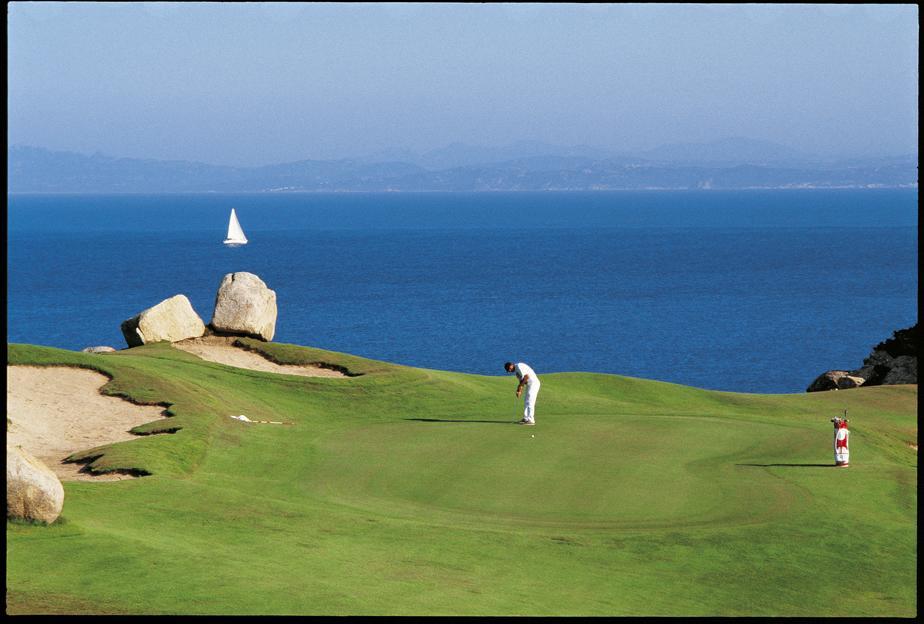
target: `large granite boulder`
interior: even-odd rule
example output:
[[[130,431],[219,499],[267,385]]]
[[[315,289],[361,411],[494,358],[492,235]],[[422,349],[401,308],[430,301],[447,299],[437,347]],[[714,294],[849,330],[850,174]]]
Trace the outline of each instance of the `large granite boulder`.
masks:
[[[20,447],[7,444],[7,517],[43,522],[49,524],[57,519],[62,509],[64,500],[64,488],[57,476],[47,466]]]
[[[174,342],[190,338],[202,337],[206,329],[204,324],[185,295],[180,294],[163,301],[156,305],[121,323],[121,330],[129,347],[133,347],[160,341]]]
[[[245,272],[237,272],[225,275],[220,285],[216,298],[215,308],[210,325],[215,332],[250,336],[267,341],[273,340],[277,315],[276,294],[256,275]]]

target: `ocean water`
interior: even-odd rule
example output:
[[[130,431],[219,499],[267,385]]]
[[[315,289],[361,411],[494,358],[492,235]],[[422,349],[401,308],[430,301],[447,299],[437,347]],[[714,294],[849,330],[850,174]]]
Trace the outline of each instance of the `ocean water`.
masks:
[[[757,191],[403,194],[12,195],[8,197],[7,340],[78,350],[93,345],[125,346],[119,323],[172,295],[185,293],[206,324],[210,319],[218,286],[226,272],[246,271],[259,275],[278,295],[277,341],[307,345],[420,367],[500,376],[505,360],[527,361],[539,374],[562,371],[606,372],[736,392],[799,393],[825,369],[858,367],[874,345],[917,321],[917,189]],[[235,207],[250,244],[232,249],[222,245],[231,207]]]

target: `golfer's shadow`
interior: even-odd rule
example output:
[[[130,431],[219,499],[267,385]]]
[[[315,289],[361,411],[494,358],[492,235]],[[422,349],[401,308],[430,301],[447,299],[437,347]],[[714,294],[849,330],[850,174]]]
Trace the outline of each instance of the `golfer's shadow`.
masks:
[[[744,463],[742,464],[736,464],[736,466],[766,467],[807,467],[830,468],[838,467],[833,464],[828,464],[784,463],[759,464],[755,463]]]
[[[509,424],[513,423],[516,421],[508,420],[485,420],[463,419],[449,419],[427,418],[405,418],[404,420],[424,422],[439,422],[462,423],[486,423]]]

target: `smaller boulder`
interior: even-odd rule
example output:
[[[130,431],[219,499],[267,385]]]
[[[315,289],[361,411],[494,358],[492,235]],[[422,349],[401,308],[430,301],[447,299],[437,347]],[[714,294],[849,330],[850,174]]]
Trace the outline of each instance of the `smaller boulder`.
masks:
[[[83,348],[82,352],[88,353],[92,353],[96,354],[103,353],[115,352],[117,350],[110,346],[92,346],[92,347]]]
[[[273,339],[277,314],[276,293],[267,286],[258,276],[244,271],[225,275],[220,285],[216,298],[215,308],[210,325],[217,332],[249,336],[268,341]]]
[[[7,517],[43,522],[49,525],[59,517],[64,501],[64,488],[57,476],[47,466],[20,447],[7,443]]]
[[[129,347],[133,347],[160,341],[176,342],[184,339],[201,337],[205,332],[205,326],[185,295],[178,294],[121,323],[121,330]]]
[[[839,380],[849,375],[848,371],[838,370],[832,370],[824,373],[815,379],[806,390],[808,392],[835,390],[839,388]]]

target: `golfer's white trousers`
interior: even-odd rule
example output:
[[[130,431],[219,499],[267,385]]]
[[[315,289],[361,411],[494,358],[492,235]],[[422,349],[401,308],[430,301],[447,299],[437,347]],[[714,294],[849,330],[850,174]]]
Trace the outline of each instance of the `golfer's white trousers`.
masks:
[[[540,383],[535,383],[531,384],[527,384],[524,400],[524,419],[531,422],[535,422],[535,406],[537,397],[540,387]]]

